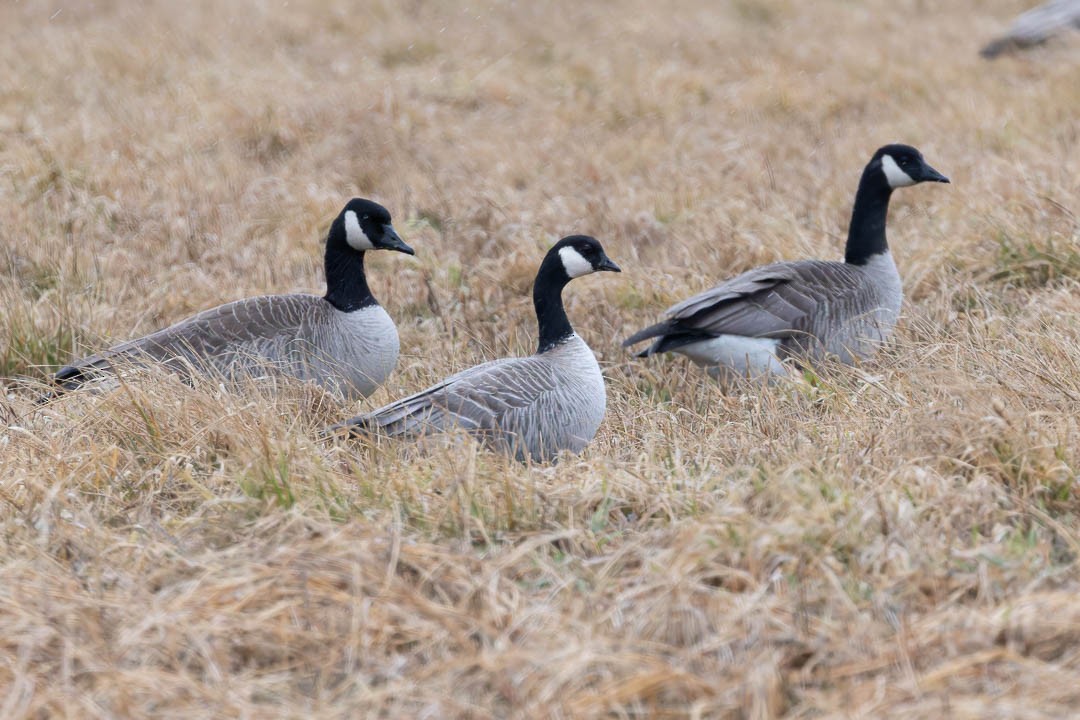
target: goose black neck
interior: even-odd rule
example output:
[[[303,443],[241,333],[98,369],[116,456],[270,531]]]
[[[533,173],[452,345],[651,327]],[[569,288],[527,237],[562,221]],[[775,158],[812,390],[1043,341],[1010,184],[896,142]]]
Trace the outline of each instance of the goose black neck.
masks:
[[[539,335],[538,354],[550,350],[571,337],[574,332],[564,309],[561,292],[569,280],[561,261],[557,255],[548,255],[542,263],[533,286],[533,300],[538,323]]]
[[[868,166],[861,177],[855,199],[846,247],[845,260],[848,264],[863,265],[872,257],[888,250],[886,235],[886,222],[889,202],[892,190],[880,168]]]
[[[325,258],[325,269],[327,288],[325,299],[341,312],[351,312],[378,304],[367,283],[364,267],[364,253],[342,246],[343,242],[332,237],[328,240]]]

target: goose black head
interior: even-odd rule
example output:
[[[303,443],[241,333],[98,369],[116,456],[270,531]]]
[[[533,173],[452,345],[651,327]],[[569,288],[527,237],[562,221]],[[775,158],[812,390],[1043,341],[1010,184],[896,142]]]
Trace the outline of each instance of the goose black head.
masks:
[[[411,255],[415,254],[413,249],[403,242],[391,224],[391,217],[386,208],[370,200],[355,198],[348,202],[335,222],[333,229],[343,234],[343,239],[350,248],[359,252],[370,250],[392,250]]]
[[[562,292],[569,280],[600,271],[621,272],[620,268],[607,256],[599,242],[593,237],[582,235],[574,235],[560,239],[545,255],[533,286],[533,299],[538,323],[539,335],[538,353],[543,353],[556,347],[575,335],[563,306]]]
[[[608,257],[600,243],[593,237],[582,235],[575,235],[562,238],[549,252],[549,256],[557,257],[568,279],[572,279],[600,271],[621,272],[620,268]]]
[[[871,161],[871,166],[876,165],[883,174],[888,186],[892,189],[913,185],[924,182],[933,182],[950,183],[949,179],[928,165],[919,150],[911,146],[900,144],[890,144],[878,149]]]

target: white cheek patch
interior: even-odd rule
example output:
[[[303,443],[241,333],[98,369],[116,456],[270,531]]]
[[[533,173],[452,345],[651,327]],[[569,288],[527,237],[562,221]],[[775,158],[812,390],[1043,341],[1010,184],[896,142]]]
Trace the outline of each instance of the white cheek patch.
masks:
[[[891,188],[896,188],[914,185],[915,181],[906,173],[904,172],[890,155],[886,154],[881,157],[882,169]]]
[[[559,249],[559,255],[565,270],[569,278],[576,278],[591,273],[595,271],[591,263],[584,258],[575,248],[568,246]]]
[[[361,227],[357,216],[354,211],[350,210],[345,213],[345,220],[346,242],[354,249],[360,251],[370,250],[374,249],[374,245]]]

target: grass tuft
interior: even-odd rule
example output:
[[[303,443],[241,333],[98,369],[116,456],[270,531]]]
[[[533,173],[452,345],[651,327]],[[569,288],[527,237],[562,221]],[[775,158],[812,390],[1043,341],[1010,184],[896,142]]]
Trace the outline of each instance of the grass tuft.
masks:
[[[39,378],[65,364],[71,358],[71,350],[75,345],[73,328],[65,321],[46,328],[40,327],[25,308],[16,305],[8,308],[0,320],[0,339],[0,377],[13,378],[26,376]]]
[[[1007,282],[1012,285],[1020,287],[1039,287],[1067,280],[1080,280],[1080,252],[1075,238],[1060,245],[1049,238],[1042,244],[1031,240],[1020,241],[1003,232],[1000,236],[996,271],[992,274],[992,279]]]

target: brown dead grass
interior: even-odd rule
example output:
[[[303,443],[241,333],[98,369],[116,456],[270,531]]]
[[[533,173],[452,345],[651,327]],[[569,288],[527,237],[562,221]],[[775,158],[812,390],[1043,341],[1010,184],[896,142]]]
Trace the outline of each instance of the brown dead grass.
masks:
[[[1080,705],[1078,488],[1080,100],[1075,37],[988,66],[976,52],[1024,3],[693,1],[678,3],[351,4],[323,3],[6,3],[0,11],[0,207],[3,213],[0,357],[5,375],[42,378],[49,366],[220,302],[255,293],[321,288],[320,234],[347,196],[381,199],[419,256],[374,258],[371,281],[401,329],[404,359],[374,405],[493,354],[529,352],[535,331],[527,289],[541,252],[561,233],[595,233],[626,272],[578,281],[568,292],[569,312],[602,361],[609,381],[609,417],[587,453],[553,467],[521,467],[465,443],[429,448],[316,443],[313,429],[357,410],[298,386],[235,393],[153,377],[35,408],[26,382],[8,382],[0,449],[0,717],[145,717],[1064,717]],[[839,256],[857,174],[874,147],[894,139],[914,143],[955,183],[898,193],[889,230],[910,299],[898,340],[878,361],[859,369],[826,369],[806,383],[725,394],[680,360],[632,362],[617,343],[671,302],[730,273],[782,257]]]

